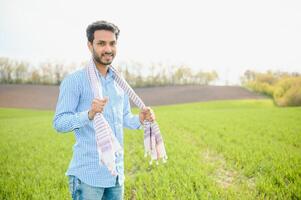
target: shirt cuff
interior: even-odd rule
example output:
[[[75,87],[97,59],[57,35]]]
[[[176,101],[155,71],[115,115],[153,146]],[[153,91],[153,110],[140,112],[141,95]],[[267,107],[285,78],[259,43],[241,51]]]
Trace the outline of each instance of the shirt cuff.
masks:
[[[136,115],[135,118],[135,123],[137,128],[135,129],[143,129],[143,124],[141,124],[140,119],[138,115]]]
[[[88,116],[88,114],[89,110],[85,110],[87,111],[80,112],[79,115],[79,120],[82,126],[86,125],[90,120]]]

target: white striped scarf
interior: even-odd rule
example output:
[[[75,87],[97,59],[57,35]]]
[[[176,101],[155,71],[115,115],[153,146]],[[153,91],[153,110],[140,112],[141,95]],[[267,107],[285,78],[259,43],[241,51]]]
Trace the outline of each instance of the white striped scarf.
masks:
[[[123,149],[117,140],[111,128],[102,113],[97,113],[94,118],[93,124],[95,129],[96,137],[97,148],[100,159],[100,165],[103,164],[108,168],[112,175],[117,175],[116,168],[115,160],[117,155],[123,153]],[[164,143],[160,131],[158,124],[155,122],[151,122],[144,120],[144,143],[145,157],[149,155],[151,156],[150,165],[154,159],[158,165],[158,159],[162,158],[164,164],[167,159],[167,155],[165,149]],[[147,108],[141,99],[134,91],[125,80],[113,66],[110,66],[111,71],[112,69],[114,79],[116,83],[120,86],[133,102],[139,109]],[[103,99],[101,82],[97,75],[97,69],[93,60],[91,60],[86,68],[91,88],[93,92],[94,98]]]

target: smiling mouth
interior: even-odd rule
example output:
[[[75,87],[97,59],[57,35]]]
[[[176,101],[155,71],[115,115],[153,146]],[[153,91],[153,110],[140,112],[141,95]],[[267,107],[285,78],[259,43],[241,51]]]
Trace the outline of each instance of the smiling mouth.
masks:
[[[114,56],[111,54],[104,54],[103,56],[106,58],[110,58]]]

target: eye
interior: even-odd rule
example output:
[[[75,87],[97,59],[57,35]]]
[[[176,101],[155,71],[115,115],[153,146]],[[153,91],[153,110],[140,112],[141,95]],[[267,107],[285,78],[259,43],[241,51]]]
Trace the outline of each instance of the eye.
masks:
[[[99,46],[105,46],[105,42],[101,41],[97,43]]]
[[[116,42],[114,41],[109,44],[114,47],[115,45],[116,47]]]

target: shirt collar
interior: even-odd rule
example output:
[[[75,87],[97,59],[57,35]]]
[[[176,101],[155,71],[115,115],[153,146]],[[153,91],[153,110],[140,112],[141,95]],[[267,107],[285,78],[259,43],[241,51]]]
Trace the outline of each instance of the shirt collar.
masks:
[[[110,65],[107,72],[107,73],[105,77],[103,75],[102,76],[98,70],[97,71],[98,75],[102,81],[107,82],[109,82],[113,80],[114,79],[114,75],[111,69],[110,70]]]
[[[102,82],[109,82],[113,80],[115,75],[114,74],[112,70],[111,70],[109,65],[107,73],[105,77],[101,75],[102,74],[98,71],[93,59],[92,60],[91,58],[90,63],[91,61],[94,66],[96,70],[98,76]]]

